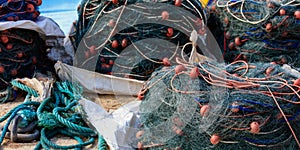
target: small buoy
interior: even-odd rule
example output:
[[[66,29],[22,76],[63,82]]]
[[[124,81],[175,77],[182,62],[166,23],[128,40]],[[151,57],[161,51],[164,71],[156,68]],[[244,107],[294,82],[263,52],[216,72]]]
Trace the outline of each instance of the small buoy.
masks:
[[[112,3],[116,5],[120,2],[117,0],[112,0]]]
[[[6,20],[9,21],[14,21],[14,17],[10,16],[11,17],[7,17]]]
[[[110,27],[114,27],[116,22],[112,19],[110,19],[107,25]]]
[[[140,130],[142,131],[138,131],[136,134],[136,138],[138,139],[140,138],[144,135],[144,131]]]
[[[5,68],[2,66],[0,66],[0,74],[3,74],[5,72]]]
[[[14,76],[16,76],[18,72],[17,71],[16,69],[12,69],[11,71],[11,75]]]
[[[260,129],[259,124],[258,122],[252,122],[250,125],[250,132],[252,133],[256,133],[254,134],[259,133]]]
[[[138,150],[143,150],[143,146],[144,147],[142,142],[138,142],[137,147]]]
[[[138,94],[138,98],[139,100],[143,100],[144,98],[144,93],[140,91]]]
[[[266,26],[266,31],[269,32],[272,30],[272,23],[268,23]]]
[[[162,61],[164,66],[170,66],[171,64],[169,58],[163,58],[163,60]]]
[[[11,50],[13,47],[14,46],[10,43],[6,45],[6,49],[9,50]]]
[[[239,110],[238,105],[239,107],[238,102],[233,102],[232,105],[231,112],[235,113],[239,112]]]
[[[294,12],[294,16],[298,21],[300,18],[300,10],[298,10]]]
[[[235,40],[235,44],[238,46],[242,45],[242,43],[240,37],[236,37]]]
[[[220,136],[216,134],[213,134],[210,139],[211,144],[216,145],[220,142]]]
[[[181,72],[186,71],[186,70],[185,66],[181,65],[177,65],[175,68],[175,73],[178,74]]]
[[[182,2],[182,0],[175,0],[175,6],[180,7]]]
[[[34,5],[30,4],[27,4],[27,6],[26,11],[30,13],[33,13],[35,10]]]
[[[109,65],[114,65],[114,61],[113,60],[109,60]]]
[[[200,110],[200,115],[204,117],[208,115],[210,107],[208,106],[210,105],[203,105]]]
[[[293,81],[295,82],[293,84],[296,86],[300,86],[300,78],[297,79]]]
[[[212,5],[211,10],[214,12],[216,12],[216,5]]]
[[[95,55],[96,53],[96,46],[92,45],[94,46],[92,46],[89,48],[90,54]]]
[[[281,8],[279,12],[280,16],[284,16],[286,14],[286,10],[282,8],[282,10]]]
[[[9,38],[7,36],[3,35],[2,37],[1,35],[1,39],[2,43],[7,44],[9,42]]]
[[[161,14],[163,20],[165,20],[169,19],[169,13],[167,11],[163,11]]]
[[[23,52],[19,52],[17,55],[17,56],[19,59],[23,57]]]
[[[113,40],[112,44],[112,48],[118,48],[119,44],[117,40]]]
[[[267,74],[265,75],[270,75],[272,72],[274,68],[273,67],[269,67],[267,68],[265,73]]]
[[[36,5],[38,6],[42,5],[42,0],[36,0]],[[80,6],[80,5],[79,4],[79,6]]]
[[[128,41],[126,38],[124,38],[121,43],[121,45],[123,48],[127,47]]]
[[[184,133],[181,129],[175,126],[173,126],[172,129],[176,134],[182,136]]]
[[[198,78],[199,74],[200,75],[198,67],[194,67],[191,71],[190,73],[190,77],[191,79],[195,79]]]
[[[168,37],[172,37],[174,33],[173,28],[168,28],[167,31],[166,36]]]

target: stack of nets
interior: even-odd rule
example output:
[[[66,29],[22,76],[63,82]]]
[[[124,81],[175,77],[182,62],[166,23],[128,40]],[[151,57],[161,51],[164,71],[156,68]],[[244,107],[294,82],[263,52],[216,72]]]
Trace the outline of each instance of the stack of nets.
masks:
[[[237,61],[228,65],[217,64],[212,62],[204,62],[193,65],[180,65],[163,69],[153,73],[153,76],[146,83],[139,95],[142,100],[139,111],[141,119],[140,130],[136,135],[137,141],[131,145],[139,148],[162,149],[268,149],[296,149],[300,147],[299,143],[300,137],[300,108],[299,104],[300,100],[299,90],[300,84],[299,72],[288,67],[283,67],[277,64],[263,63],[247,63],[244,61]]]
[[[166,58],[173,62],[175,57],[180,48],[185,48],[185,53],[189,53],[192,45],[184,46],[189,40],[191,31],[203,29],[206,23],[207,17],[205,10],[199,0],[176,1],[170,0],[165,1],[161,0],[153,2],[146,0],[135,0],[121,1],[115,0],[111,1],[83,0],[78,10],[79,17],[77,22],[76,29],[77,34],[75,40],[77,52],[75,65],[87,69],[95,70],[100,73],[109,74],[122,77],[127,77],[142,80],[148,79],[153,71],[164,64],[162,59]],[[185,16],[186,11],[194,15],[193,17]],[[158,44],[162,41],[166,41],[162,44]]]
[[[272,61],[278,64],[285,64],[287,63],[299,67],[300,39],[300,5],[299,1],[293,0],[265,1],[255,0],[239,0],[235,1],[225,0],[217,0],[215,4],[211,8],[212,14],[218,18],[222,25],[221,26],[224,30],[224,40],[220,42],[224,50],[224,57],[228,62],[232,62],[235,60],[245,60],[251,62],[270,62]]]
[[[8,21],[27,20],[35,20],[40,14],[38,7],[39,6],[42,4],[42,0],[0,0],[0,21]]]
[[[9,83],[12,79],[16,78],[31,77],[33,76],[35,71],[38,71],[43,73],[47,70],[53,70],[53,66],[47,58],[45,48],[45,44],[44,40],[40,38],[39,33],[31,30],[13,28],[1,31],[0,32],[0,79],[0,90],[4,90],[10,85]]]

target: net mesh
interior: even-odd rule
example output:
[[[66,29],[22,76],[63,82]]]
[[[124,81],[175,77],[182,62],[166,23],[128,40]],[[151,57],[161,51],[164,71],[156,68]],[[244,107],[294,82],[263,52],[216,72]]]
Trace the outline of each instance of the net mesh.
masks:
[[[1,38],[0,47],[0,90],[6,89],[10,85],[9,82],[15,78],[32,77],[36,71],[37,72],[46,73],[46,71],[54,71],[53,67],[54,63],[47,58],[45,44],[44,40],[40,38],[39,34],[37,32],[30,30],[12,28],[14,29],[9,29],[0,31],[0,40]]]
[[[174,58],[180,54],[180,49],[185,47],[185,53],[189,54],[192,45],[183,46],[190,41],[190,31],[195,30],[204,29],[207,15],[200,2],[196,0],[180,1],[180,6],[173,1],[159,1],[153,2],[145,0],[144,1],[136,0],[129,0],[127,1],[83,1],[79,8],[79,18],[77,24],[77,30],[76,43],[81,43],[77,45],[77,58],[79,61],[75,63],[78,66],[87,69],[95,70],[100,73],[109,74],[122,77],[127,77],[142,80],[146,80],[150,77],[152,72],[157,68],[163,66],[163,58],[168,58],[171,62],[175,63]],[[177,11],[172,11],[172,7],[165,7],[175,5],[183,10]],[[185,18],[184,11],[192,14],[195,16]],[[166,4],[157,8],[157,3]],[[159,46],[159,40],[165,42]],[[198,46],[198,51],[200,51]]]
[[[136,147],[141,145],[154,149],[223,149],[267,149],[271,148],[278,149],[292,149],[297,148],[297,143],[299,139],[299,115],[300,111],[299,102],[299,84],[295,81],[297,78],[291,75],[289,71],[283,69],[280,65],[265,63],[247,63],[242,60],[225,66],[210,62],[205,62],[193,65],[185,65],[186,70],[178,73],[178,66],[163,69],[155,72],[146,84],[141,92],[144,96],[139,111],[141,118],[141,123],[140,130],[136,135],[138,140],[132,145]],[[197,73],[197,78],[193,75]]]
[[[218,0],[215,4],[211,6],[211,15],[216,17],[212,17],[213,21],[220,22],[219,26],[223,29],[224,33],[222,36],[224,40],[220,39],[220,43],[223,43],[224,55],[226,61],[231,62],[235,60],[245,60],[251,62],[268,62],[272,61],[278,64],[289,64],[299,68],[299,46],[300,12],[299,1],[290,0],[274,1],[264,1],[254,0],[238,1]],[[217,33],[220,35],[222,31]]]
[[[0,0],[0,21],[9,21],[28,20],[35,20],[40,14],[39,9],[38,7],[42,4],[42,0]]]

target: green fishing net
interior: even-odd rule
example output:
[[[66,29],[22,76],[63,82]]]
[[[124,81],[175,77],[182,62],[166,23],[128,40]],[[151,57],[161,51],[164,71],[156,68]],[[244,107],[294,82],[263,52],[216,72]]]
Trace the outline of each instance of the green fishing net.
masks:
[[[137,134],[138,140],[131,145],[134,147],[147,147],[151,149],[297,149],[297,145],[296,140],[299,141],[299,115],[300,111],[299,102],[299,84],[296,80],[299,74],[291,74],[291,70],[285,69],[279,65],[266,63],[247,63],[243,61],[239,61],[232,64],[224,65],[218,63],[204,62],[193,65],[186,65],[182,72],[178,72],[178,66],[170,67],[154,72],[152,77],[146,83],[139,95],[143,95],[142,101],[139,112],[141,120],[140,130]]]
[[[300,32],[300,12],[299,1],[291,0],[271,1],[248,0],[242,1],[218,0],[210,7],[212,18],[212,22],[221,22],[217,25],[224,30],[217,33],[224,39],[219,39],[220,46],[223,46],[224,59],[228,62],[232,62],[236,60],[245,60],[251,62],[270,62],[272,61],[278,64],[289,64],[296,67],[299,67],[299,52],[300,44],[299,46]]]
[[[175,58],[181,55],[181,48],[186,56],[191,52],[192,44],[186,44],[190,42],[190,35],[193,30],[197,32],[202,32],[203,40],[207,36],[203,34],[209,34],[205,26],[208,17],[206,12],[199,0],[175,1],[156,1],[154,2],[145,0],[111,1],[82,1],[78,11],[79,16],[76,28],[77,33],[76,38],[77,47],[75,65],[82,68],[106,74],[110,74],[121,77],[132,78],[140,80],[147,80],[155,69],[164,66],[163,59],[168,58],[171,63],[176,63]],[[198,46],[197,49],[201,54],[202,47]],[[212,39],[213,47],[217,46]]]

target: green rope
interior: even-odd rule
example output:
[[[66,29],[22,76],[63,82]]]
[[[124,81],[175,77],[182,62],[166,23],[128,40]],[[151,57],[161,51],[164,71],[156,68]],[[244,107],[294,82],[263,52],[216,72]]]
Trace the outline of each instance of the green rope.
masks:
[[[28,94],[35,96],[33,97],[37,97],[40,95],[37,93],[38,92],[29,87],[23,84],[18,82],[19,81],[13,80],[11,82],[12,85],[24,91],[28,92]]]
[[[76,104],[77,104],[77,101],[75,101],[71,103],[65,108],[58,107],[53,110],[53,113],[58,120],[59,122],[68,127],[72,129],[76,130],[80,132],[82,132],[93,133],[91,134],[95,133],[92,129],[85,127],[83,127],[68,121],[59,115],[59,112],[63,111],[67,111],[68,110]]]
[[[77,98],[81,97],[81,88],[77,85],[73,85],[69,82],[59,82],[54,85],[54,90],[53,97],[45,98],[41,103],[37,102],[31,102],[29,96],[32,95],[38,96],[37,92],[26,86],[14,80],[12,82],[13,86],[15,86],[23,90],[28,92],[26,99],[27,101],[8,112],[7,114],[0,118],[0,123],[8,118],[9,119],[3,130],[0,140],[2,142],[6,133],[8,129],[9,124],[16,114],[20,114],[26,117],[37,117],[38,121],[38,124],[41,128],[41,133],[40,142],[36,145],[35,150],[41,149],[42,148],[46,150],[55,149],[76,149],[80,150],[85,146],[92,144],[95,140],[94,136],[98,134],[95,131],[88,127],[83,126],[85,125],[81,116],[78,112],[79,105],[78,104]],[[66,146],[61,146],[54,143],[49,140],[58,134],[60,134],[68,136],[76,140],[79,143],[77,144]],[[100,136],[99,141],[99,149],[103,150],[106,149],[106,144],[102,136]],[[32,105],[37,107],[36,113],[32,115],[26,114],[30,111],[25,111],[28,109],[33,109],[29,106],[31,106]],[[19,110],[23,110],[22,112]]]
[[[56,149],[70,149],[81,148],[83,147],[91,144],[95,142],[93,141],[96,140],[92,137],[87,141],[85,142],[77,136],[75,136],[71,134],[70,133],[60,129],[59,130],[55,130],[57,131],[56,134],[59,133],[73,138],[78,142],[80,143],[78,144],[66,146],[62,146],[55,144],[48,139],[45,129],[42,129],[41,134],[41,141],[42,143],[41,143],[43,146],[43,143],[46,144],[48,148],[49,147]]]
[[[98,150],[107,150],[107,144],[102,135],[98,134]]]
[[[38,102],[25,102],[27,103],[22,103],[22,104],[14,108],[7,113],[2,117],[0,118],[0,122],[3,122],[4,121],[9,117],[17,110],[20,109],[18,108],[24,106],[22,105],[28,106],[33,105],[34,106],[38,106],[41,104]]]
[[[78,105],[77,100],[81,95],[82,90],[78,85],[74,85],[69,82],[56,82],[54,85],[54,97],[45,99],[37,110],[38,119],[40,128],[42,127],[41,133],[41,137],[40,141],[35,148],[36,150],[41,148],[48,149],[82,149],[83,146],[89,145],[93,143],[96,132],[89,128],[83,126],[82,118],[77,112]],[[58,134],[62,134],[71,137],[76,140],[78,144],[66,146],[61,146],[54,143],[48,140]],[[89,140],[85,142],[80,138],[89,139]]]

